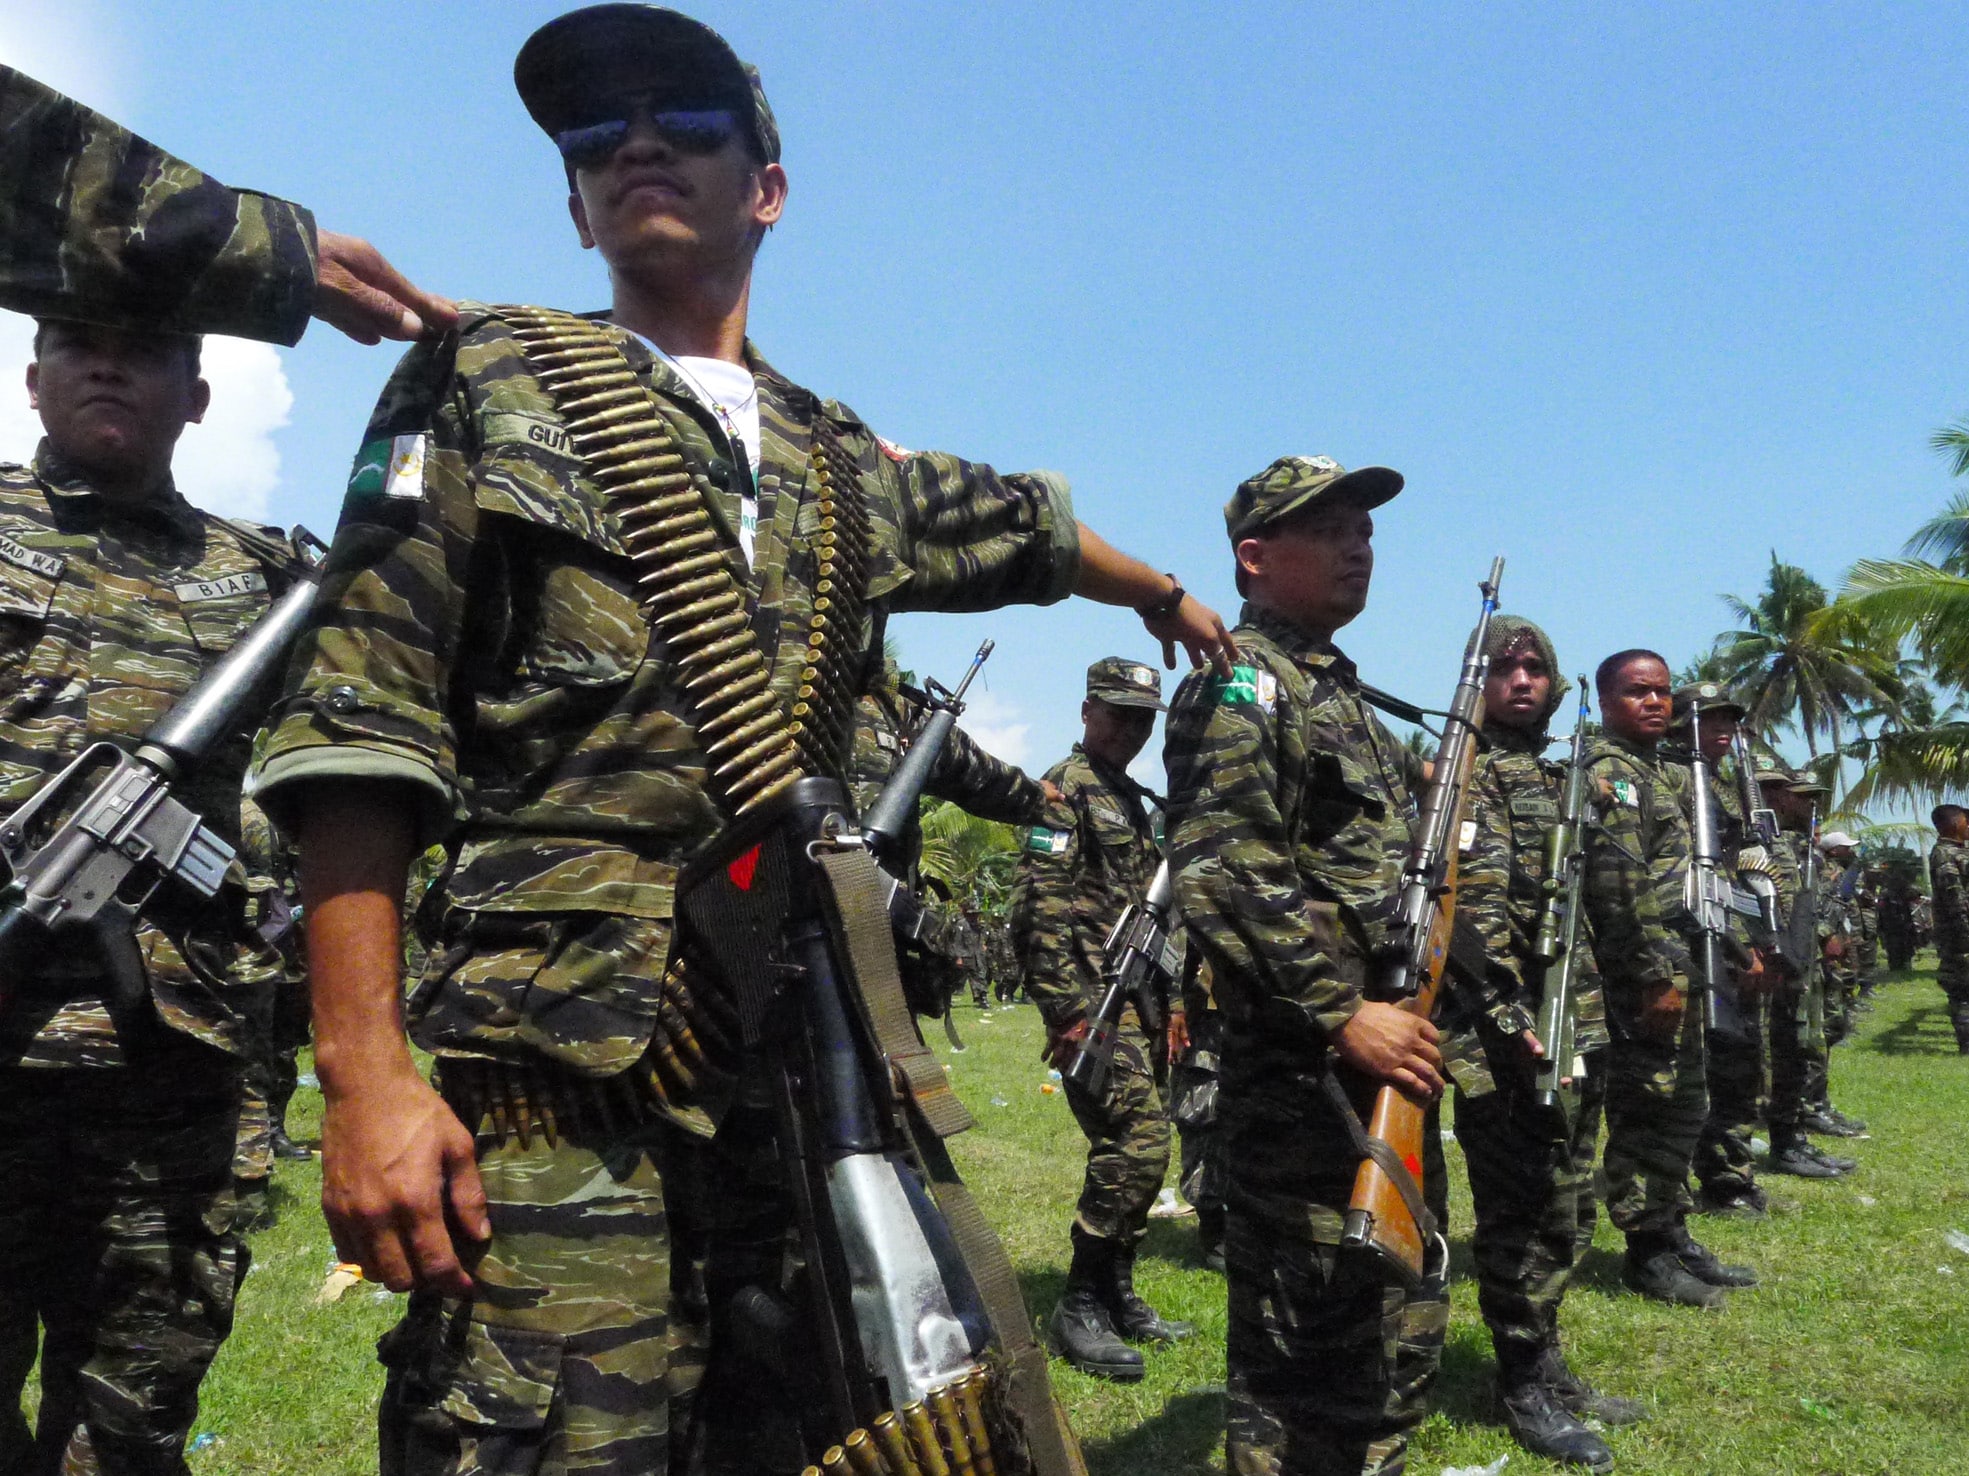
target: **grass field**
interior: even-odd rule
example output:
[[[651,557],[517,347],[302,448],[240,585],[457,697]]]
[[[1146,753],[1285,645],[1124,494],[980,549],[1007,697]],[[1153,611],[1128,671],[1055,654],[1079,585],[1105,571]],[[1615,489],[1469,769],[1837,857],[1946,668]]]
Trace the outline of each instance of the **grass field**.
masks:
[[[1574,1365],[1608,1390],[1647,1398],[1654,1418],[1608,1436],[1624,1472],[1860,1476],[1864,1473],[1969,1472],[1969,1255],[1950,1246],[1946,1231],[1969,1231],[1969,1058],[1956,1056],[1932,973],[1924,969],[1888,981],[1854,1041],[1834,1052],[1834,1096],[1845,1111],[1869,1120],[1873,1137],[1851,1147],[1863,1166],[1844,1182],[1768,1178],[1774,1213],[1763,1225],[1700,1221],[1701,1236],[1726,1258],[1756,1265],[1765,1283],[1716,1313],[1661,1308],[1618,1288],[1618,1237],[1605,1225],[1566,1302],[1565,1332]],[[313,1163],[280,1166],[281,1222],[255,1239],[255,1265],[242,1293],[238,1327],[207,1383],[192,1469],[201,1476],[373,1472],[374,1340],[395,1318],[397,1298],[363,1283],[331,1306],[313,1305],[332,1254],[314,1203],[319,1175]],[[1061,1097],[1045,1093],[1035,1012],[1021,1007],[983,1018],[959,1009],[968,1050],[946,1059],[980,1126],[955,1142],[959,1162],[1006,1239],[1035,1317],[1049,1313],[1061,1283],[1083,1145]],[[1055,1364],[1056,1376],[1097,1476],[1221,1470],[1224,1307],[1221,1280],[1198,1265],[1189,1221],[1155,1222],[1137,1277],[1156,1305],[1201,1327],[1193,1343],[1149,1355],[1149,1378],[1134,1387],[1108,1386]],[[1561,1470],[1516,1450],[1489,1410],[1490,1351],[1469,1278],[1469,1202],[1453,1144],[1454,1319],[1432,1415],[1418,1437],[1412,1471],[1429,1476],[1448,1466],[1482,1466],[1510,1451],[1509,1476]],[[298,1133],[310,1137],[320,1098],[304,1090],[294,1118]]]

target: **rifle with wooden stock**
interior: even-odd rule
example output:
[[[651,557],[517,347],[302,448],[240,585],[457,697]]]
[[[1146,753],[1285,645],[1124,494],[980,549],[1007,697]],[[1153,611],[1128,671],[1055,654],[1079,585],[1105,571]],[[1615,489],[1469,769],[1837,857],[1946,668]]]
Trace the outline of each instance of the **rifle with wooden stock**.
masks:
[[[1585,740],[1590,710],[1586,676],[1579,677],[1579,704],[1559,821],[1547,835],[1543,905],[1533,953],[1543,968],[1537,1035],[1546,1052],[1534,1068],[1534,1095],[1541,1109],[1558,1109],[1560,1083],[1571,1074],[1574,1043],[1573,980],[1576,973],[1586,865],[1585,849],[1587,788]]]
[[[1395,963],[1369,990],[1372,998],[1389,1001],[1425,1019],[1433,1014],[1449,961],[1455,921],[1459,832],[1467,806],[1483,713],[1487,638],[1505,562],[1499,556],[1481,586],[1482,609],[1465,651],[1455,695],[1446,715],[1431,779],[1403,873],[1395,937],[1402,951]],[[1372,1251],[1406,1280],[1422,1277],[1429,1243],[1439,1235],[1423,1199],[1423,1142],[1429,1104],[1385,1084],[1376,1093],[1365,1131],[1365,1153],[1343,1222],[1342,1246]]]

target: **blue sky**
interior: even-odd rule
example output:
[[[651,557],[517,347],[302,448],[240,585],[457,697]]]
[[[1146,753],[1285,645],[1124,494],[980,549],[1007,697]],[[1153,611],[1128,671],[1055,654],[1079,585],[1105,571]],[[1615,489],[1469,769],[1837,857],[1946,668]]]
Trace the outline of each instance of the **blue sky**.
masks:
[[[1410,489],[1380,513],[1373,603],[1341,640],[1371,681],[1434,705],[1446,699],[1490,555],[1506,554],[1505,606],[1546,623],[1569,670],[1631,643],[1659,646],[1679,665],[1728,623],[1720,592],[1755,593],[1774,550],[1833,585],[1855,557],[1891,553],[1951,490],[1928,434],[1969,409],[1964,357],[1969,140],[1960,99],[1969,39],[1953,8],[1854,6],[1041,6],[759,4],[694,7],[761,68],[784,133],[793,196],[755,277],[754,338],[784,372],[850,404],[891,440],[1070,476],[1083,519],[1234,614],[1220,508],[1234,483],[1285,451],[1397,466]],[[368,235],[419,281],[460,296],[590,307],[607,299],[601,263],[573,241],[558,162],[510,89],[511,56],[558,4],[74,3],[0,21],[0,55],[74,91],[223,179],[303,200],[332,228]],[[1014,756],[1043,767],[1072,742],[1086,663],[1151,649],[1130,616],[1082,605],[972,617],[908,617],[896,627],[911,665],[953,676],[983,634],[999,639],[978,726]],[[316,329],[277,362],[294,403],[270,430],[274,356],[242,358],[233,376],[279,461],[257,484],[271,520],[332,527],[351,453],[393,356]]]

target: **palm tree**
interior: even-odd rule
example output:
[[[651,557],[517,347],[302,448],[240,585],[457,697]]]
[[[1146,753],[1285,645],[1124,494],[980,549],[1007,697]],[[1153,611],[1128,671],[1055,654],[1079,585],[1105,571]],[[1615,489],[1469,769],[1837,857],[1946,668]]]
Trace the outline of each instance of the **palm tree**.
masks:
[[[924,841],[920,862],[921,874],[942,883],[961,905],[976,905],[987,914],[1001,912],[1017,866],[1017,844],[1012,827],[979,818],[948,802],[936,801],[925,804],[920,817]]]
[[[1809,752],[1816,758],[1822,733],[1835,753],[1841,748],[1843,731],[1863,705],[1897,701],[1899,683],[1893,666],[1898,648],[1883,644],[1869,623],[1831,609],[1825,589],[1801,568],[1781,562],[1773,551],[1767,587],[1752,605],[1735,596],[1723,597],[1741,626],[1718,637],[1715,669],[1718,676],[1740,694],[1752,725],[1761,733],[1794,726],[1804,735]]]

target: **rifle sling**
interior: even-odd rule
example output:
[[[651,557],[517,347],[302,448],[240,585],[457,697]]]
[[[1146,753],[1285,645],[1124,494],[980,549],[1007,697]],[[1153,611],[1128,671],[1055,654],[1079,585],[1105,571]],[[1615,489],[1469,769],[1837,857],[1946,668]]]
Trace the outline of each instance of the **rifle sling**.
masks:
[[[1329,1068],[1322,1081],[1336,1107],[1356,1153],[1375,1162],[1389,1179],[1416,1226],[1421,1238],[1425,1243],[1437,1234],[1438,1228],[1433,1214],[1427,1207],[1420,1184],[1388,1143],[1368,1132],[1338,1076]]]

